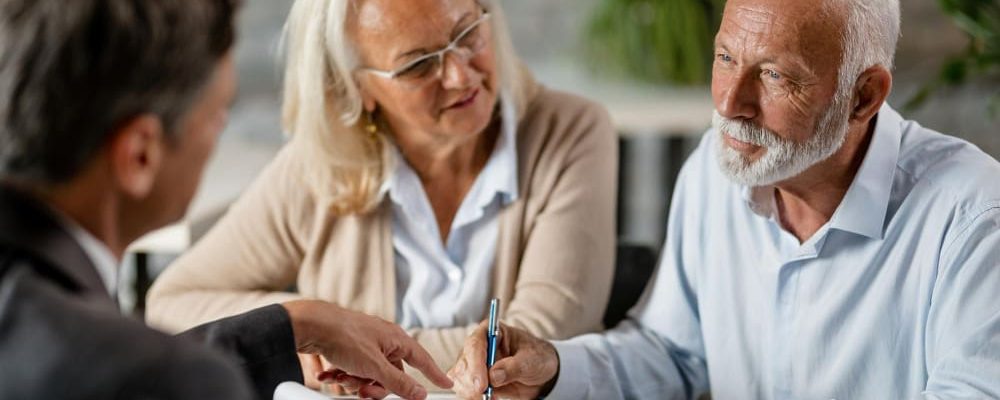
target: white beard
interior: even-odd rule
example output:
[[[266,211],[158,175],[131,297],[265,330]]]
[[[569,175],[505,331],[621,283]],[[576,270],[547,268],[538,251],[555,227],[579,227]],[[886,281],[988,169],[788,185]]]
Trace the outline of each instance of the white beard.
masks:
[[[849,126],[848,122],[849,102],[838,95],[831,106],[821,119],[816,131],[809,139],[802,143],[798,143],[782,138],[772,131],[747,121],[729,119],[721,116],[717,111],[713,111],[713,127],[719,136],[717,142],[717,161],[723,173],[734,183],[752,187],[772,185],[798,175],[807,169],[833,155],[843,145]],[[727,133],[733,139],[763,147],[765,152],[758,160],[751,160],[738,151],[727,145],[724,137]]]

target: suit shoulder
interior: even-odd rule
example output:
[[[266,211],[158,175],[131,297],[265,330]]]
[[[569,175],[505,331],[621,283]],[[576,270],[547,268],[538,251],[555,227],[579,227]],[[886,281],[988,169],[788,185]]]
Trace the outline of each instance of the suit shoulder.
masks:
[[[29,265],[21,262],[9,266],[0,284],[0,356],[5,362],[0,364],[0,398],[49,398],[72,399],[95,398],[249,398],[249,387],[238,369],[221,356],[199,346],[150,329],[137,320],[120,315],[115,307],[105,299],[71,292],[35,273]],[[55,377],[73,385],[53,385],[48,377]]]

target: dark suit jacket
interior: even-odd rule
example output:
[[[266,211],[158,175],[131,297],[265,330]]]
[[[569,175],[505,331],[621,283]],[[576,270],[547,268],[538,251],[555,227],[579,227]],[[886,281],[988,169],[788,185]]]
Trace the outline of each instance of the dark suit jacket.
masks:
[[[226,399],[271,398],[275,385],[287,380],[302,381],[289,318],[283,307],[275,305],[198,327],[177,337],[169,336],[148,328],[139,321],[122,316],[84,251],[60,225],[46,206],[9,188],[0,186],[0,399]],[[202,345],[207,342],[214,350]]]

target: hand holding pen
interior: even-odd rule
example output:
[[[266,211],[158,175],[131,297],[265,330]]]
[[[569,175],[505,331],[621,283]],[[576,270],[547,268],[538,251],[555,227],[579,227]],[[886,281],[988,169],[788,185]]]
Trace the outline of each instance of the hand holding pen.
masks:
[[[453,389],[460,399],[480,400],[491,387],[493,399],[535,399],[548,393],[555,383],[559,368],[559,358],[553,345],[547,341],[539,339],[523,330],[500,323],[498,316],[495,331],[490,329],[489,321],[485,321],[467,338],[462,353],[455,365],[447,374],[454,380]],[[488,332],[494,332],[496,346],[493,367],[488,367],[490,345],[488,337]]]

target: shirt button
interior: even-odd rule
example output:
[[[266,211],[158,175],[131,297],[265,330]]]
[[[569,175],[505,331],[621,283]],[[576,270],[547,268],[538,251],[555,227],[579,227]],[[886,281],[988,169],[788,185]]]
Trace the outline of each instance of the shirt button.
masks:
[[[456,283],[460,281],[462,277],[462,272],[458,270],[452,270],[448,272],[448,279],[454,283]]]

